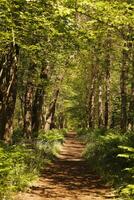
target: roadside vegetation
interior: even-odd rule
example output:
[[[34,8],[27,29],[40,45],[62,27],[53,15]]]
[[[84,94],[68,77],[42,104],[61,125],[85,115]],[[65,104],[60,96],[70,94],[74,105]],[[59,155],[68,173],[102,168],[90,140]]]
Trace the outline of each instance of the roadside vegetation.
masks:
[[[85,129],[82,129],[78,131],[79,140],[80,139],[87,144],[83,153],[84,157],[89,163],[89,167],[93,167],[91,168],[96,171],[102,177],[104,181],[115,187],[117,191],[120,195],[126,199],[133,199],[134,191],[134,142],[133,144],[134,138],[134,133],[132,132],[127,132],[126,134],[122,135],[122,133],[117,130],[112,130],[112,129],[107,131],[103,129],[89,130],[90,129],[83,130]]]
[[[18,191],[22,191],[31,185],[32,181],[35,181],[38,177],[47,164],[51,162],[55,157],[58,153],[62,144],[63,143],[66,132],[66,130],[62,130],[60,131],[55,129],[50,131],[44,132],[45,131],[40,131],[37,138],[35,138],[31,141],[26,140],[22,140],[22,138],[21,137],[19,142],[17,136],[17,141],[14,141],[14,144],[10,145],[1,142],[0,145],[0,199],[9,200],[13,194],[14,193]]]

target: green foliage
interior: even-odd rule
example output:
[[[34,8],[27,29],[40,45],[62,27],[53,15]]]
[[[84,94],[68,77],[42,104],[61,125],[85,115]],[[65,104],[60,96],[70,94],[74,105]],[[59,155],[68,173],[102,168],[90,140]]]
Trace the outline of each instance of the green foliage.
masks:
[[[44,167],[53,157],[58,151],[61,143],[63,142],[66,131],[67,130],[60,130],[62,131],[55,130],[54,130],[46,132],[42,131],[41,130],[37,139],[37,140],[32,141],[16,140],[17,144],[11,145],[11,146],[1,143],[0,146],[0,199],[9,200],[10,195],[14,192],[22,190],[31,183],[31,181],[35,179],[39,174],[40,172]],[[18,133],[19,131],[15,132]]]
[[[35,171],[36,168],[35,163],[36,157],[35,152],[31,149],[28,148],[24,145],[16,145],[10,146],[2,145],[1,143],[0,148],[0,198],[3,199],[4,197],[8,199],[9,199],[9,197],[13,191],[21,190],[25,187],[32,181],[36,174]]]
[[[44,152],[45,152],[46,156],[51,157],[51,158],[59,152],[60,145],[63,143],[64,139],[65,136],[67,131],[64,129],[60,130],[56,129],[54,129],[47,131],[41,130],[39,133],[37,140],[37,145],[38,149]]]
[[[133,164],[134,154],[134,148],[132,144],[132,141],[134,141],[134,134],[133,132],[122,135],[120,132],[111,130],[107,131],[101,130],[93,131],[89,130],[89,133],[87,130],[85,140],[87,144],[84,153],[85,159],[90,162],[90,164],[104,179],[104,180],[108,181],[113,184],[118,185],[118,187],[121,186],[128,185],[121,191],[131,194],[133,194],[133,188],[132,179],[134,171]],[[126,145],[130,146],[131,144],[131,147],[126,147]]]
[[[121,189],[121,194],[123,194],[127,199],[130,196],[134,196],[134,163],[133,165],[134,161],[134,148],[129,146],[130,147],[126,146],[119,146],[119,149],[120,147],[123,151],[124,149],[124,153],[117,155],[120,157],[124,158],[128,160],[132,163],[131,167],[128,167],[124,169],[124,171],[125,173],[130,175],[131,179],[131,180],[126,183],[124,188],[124,185]]]
[[[101,136],[105,134],[105,130],[103,129],[94,129],[96,130],[92,129],[86,128],[85,129],[81,128],[79,130],[78,128],[77,134],[78,132],[78,136],[82,138],[82,140],[83,138],[86,143],[87,141],[87,143],[92,141],[93,143],[96,139],[97,138],[101,135]]]

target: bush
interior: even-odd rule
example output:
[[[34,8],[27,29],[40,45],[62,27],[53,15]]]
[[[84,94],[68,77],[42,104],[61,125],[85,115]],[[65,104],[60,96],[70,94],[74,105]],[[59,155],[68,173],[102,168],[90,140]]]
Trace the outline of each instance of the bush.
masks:
[[[63,142],[66,130],[59,131],[57,130],[51,130],[53,131],[43,132],[45,131],[40,131],[38,138],[32,141],[21,140],[17,139],[13,140],[17,142],[18,143],[13,145],[9,145],[3,144],[1,141],[0,146],[0,199],[3,200],[9,200],[12,193],[18,191],[22,190],[30,184],[32,180],[33,180],[38,176],[40,172],[44,167],[44,165],[48,163],[58,151],[60,144]],[[18,142],[21,141],[20,143]]]
[[[134,142],[134,133],[128,133],[124,134],[124,135],[117,131],[113,130],[106,131],[104,130],[90,130],[86,135],[86,136],[85,140],[87,145],[86,146],[84,153],[83,153],[85,158],[89,163],[90,161],[90,167],[92,164],[92,168],[96,170],[105,180],[111,182],[111,184],[119,185],[117,186],[128,185],[130,190],[132,191],[133,185],[131,179],[132,181],[132,175],[129,171],[133,171],[133,162],[132,158],[127,159],[123,159],[126,154],[124,154],[125,149],[119,147],[122,146],[129,146],[134,147],[133,140]],[[124,169],[128,169],[127,170],[126,173],[124,173]],[[128,152],[129,157],[130,156],[130,152]],[[118,155],[122,155],[123,156],[118,156]],[[132,153],[131,151],[131,155],[132,157]]]
[[[37,138],[37,147],[41,152],[45,153],[46,156],[50,158],[51,156],[51,158],[57,154],[59,150],[61,144],[63,143],[65,135],[66,135],[67,131],[63,129],[64,130],[60,129],[62,130],[55,129],[54,129],[47,131],[41,130],[39,133],[39,134]]]
[[[78,129],[77,133],[79,138],[80,138],[86,142],[86,143],[96,140],[96,138],[98,138],[101,134],[101,136],[105,134],[105,130],[103,129],[94,129],[96,130],[92,129],[87,129],[89,128],[81,129],[83,128],[79,129]]]
[[[6,198],[4,199],[9,199],[10,193],[16,191],[21,190],[26,186],[27,186],[32,179],[35,178],[34,174],[35,176],[34,169],[35,165],[31,165],[33,164],[36,158],[34,153],[32,150],[28,149],[24,146],[18,145],[9,146],[3,145],[1,143],[0,150],[0,199]],[[32,168],[28,167],[30,166],[34,166]]]
[[[126,185],[122,187],[121,190],[121,194],[123,194],[127,199],[130,196],[134,196],[134,149],[133,147],[123,146],[118,147],[124,150],[124,153],[118,155],[118,156],[123,158],[130,162],[131,164],[130,166],[132,167],[128,167],[124,169],[124,173],[128,174],[130,177],[129,181],[128,181],[124,184]]]

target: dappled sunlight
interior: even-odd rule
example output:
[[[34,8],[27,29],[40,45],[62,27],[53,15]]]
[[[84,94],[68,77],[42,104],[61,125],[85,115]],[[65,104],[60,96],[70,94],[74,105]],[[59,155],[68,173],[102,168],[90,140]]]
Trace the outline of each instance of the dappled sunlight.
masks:
[[[44,170],[39,180],[31,186],[28,192],[22,194],[21,200],[25,199],[30,200],[42,200],[49,199],[54,200],[52,199],[60,200],[64,199],[69,200],[89,200],[96,199],[98,200],[114,198],[113,194],[110,187],[102,184],[101,179],[94,171],[90,170],[90,167],[88,163],[82,159],[82,152],[85,146],[77,140],[74,133],[70,133],[66,138],[61,151],[56,160],[48,166]]]

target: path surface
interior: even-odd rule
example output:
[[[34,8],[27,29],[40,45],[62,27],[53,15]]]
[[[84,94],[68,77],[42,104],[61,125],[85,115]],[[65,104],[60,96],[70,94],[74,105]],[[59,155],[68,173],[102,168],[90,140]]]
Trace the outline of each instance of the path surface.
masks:
[[[63,146],[60,154],[55,162],[47,167],[42,175],[38,181],[31,188],[28,193],[23,193],[18,196],[16,200],[92,200],[115,199],[112,194],[109,187],[102,185],[99,177],[93,172],[89,170],[90,166],[82,158],[82,153],[84,146],[76,138],[76,133],[70,132],[67,137]]]

